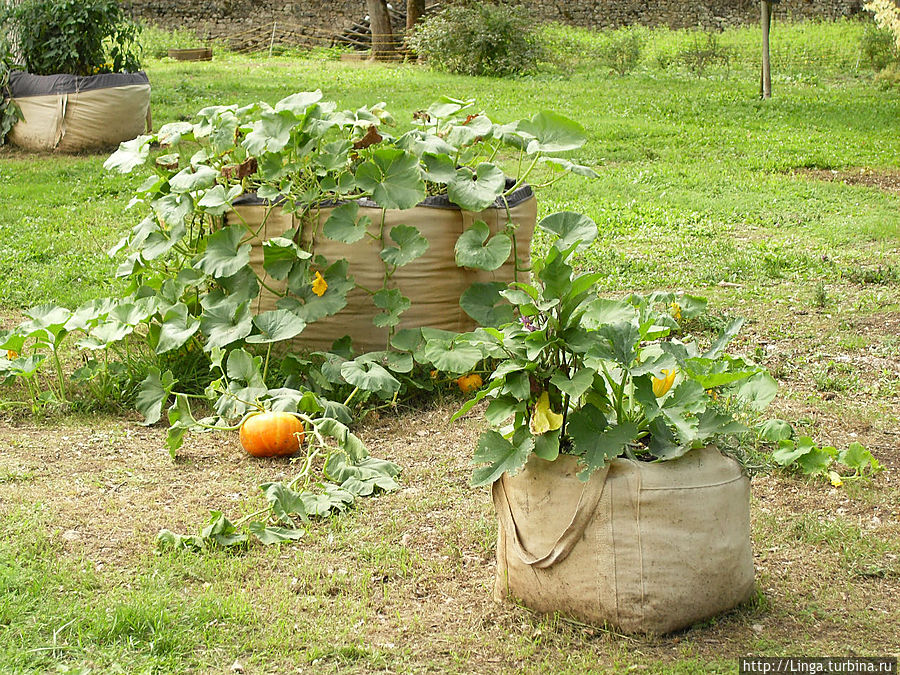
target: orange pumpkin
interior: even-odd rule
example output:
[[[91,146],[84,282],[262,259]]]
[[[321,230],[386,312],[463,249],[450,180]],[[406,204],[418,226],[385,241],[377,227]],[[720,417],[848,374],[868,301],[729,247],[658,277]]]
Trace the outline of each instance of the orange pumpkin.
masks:
[[[470,393],[479,389],[480,389],[483,383],[481,376],[476,373],[466,375],[458,378],[456,382],[461,392],[466,393]]]
[[[298,451],[305,435],[305,430],[302,422],[292,414],[284,412],[266,412],[249,416],[240,427],[240,441],[243,448],[251,455],[255,457],[271,457],[292,455]]]

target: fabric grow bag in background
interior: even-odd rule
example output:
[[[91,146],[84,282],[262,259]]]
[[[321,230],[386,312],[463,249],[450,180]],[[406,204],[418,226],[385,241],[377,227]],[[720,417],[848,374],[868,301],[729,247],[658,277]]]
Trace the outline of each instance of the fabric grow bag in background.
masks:
[[[380,252],[387,245],[392,245],[389,234],[392,227],[402,224],[416,227],[429,244],[427,251],[419,258],[397,270],[388,284],[389,288],[398,288],[411,302],[410,308],[401,314],[398,329],[424,326],[458,332],[472,330],[477,324],[459,306],[460,296],[475,282],[498,281],[506,283],[514,280],[515,261],[512,254],[503,266],[492,272],[457,267],[455,260],[455,245],[460,235],[476,220],[485,221],[493,234],[505,228],[507,220],[506,207],[498,203],[479,213],[463,211],[443,196],[429,197],[412,209],[385,211],[384,241],[368,236],[350,245],[327,239],[321,231],[334,207],[325,207],[313,212],[304,224],[278,208],[271,209],[255,196],[247,195],[235,201],[234,206],[240,217],[226,222],[243,222],[259,233],[252,239],[251,266],[267,285],[281,292],[286,284],[267,278],[263,265],[262,242],[299,227],[301,247],[334,263],[341,259],[348,260],[348,272],[357,285],[372,289],[381,289],[385,270]],[[372,296],[356,287],[347,295],[347,306],[335,315],[311,323],[293,342],[295,347],[309,349],[329,349],[335,341],[349,334],[357,353],[386,349],[389,330],[373,325],[373,318],[382,311],[373,304]],[[515,254],[521,268],[529,268],[531,243],[536,222],[536,201],[530,186],[523,186],[507,198],[510,218],[517,224]],[[372,220],[368,231],[377,238],[381,222],[381,208],[369,200],[360,200],[359,218],[366,215]],[[253,314],[275,309],[278,297],[263,288],[252,304]]]
[[[749,520],[749,480],[738,463],[710,447],[691,451],[679,459],[662,462],[641,462],[617,457],[585,483],[579,481],[576,457],[562,456],[552,463],[532,456],[522,471],[514,477],[504,474],[493,486],[493,499],[499,522],[495,598],[516,597],[533,610],[550,614],[557,611],[595,625],[609,624],[624,632],[658,634],[677,630],[735,607],[748,598],[755,586]]]
[[[13,127],[8,137],[11,143],[28,150],[41,151],[76,152],[114,147],[121,142],[133,139],[151,128],[150,107],[150,84],[146,73],[107,73],[84,77],[64,74],[41,76],[14,70],[10,75],[9,89],[11,97],[19,106],[25,118]]]

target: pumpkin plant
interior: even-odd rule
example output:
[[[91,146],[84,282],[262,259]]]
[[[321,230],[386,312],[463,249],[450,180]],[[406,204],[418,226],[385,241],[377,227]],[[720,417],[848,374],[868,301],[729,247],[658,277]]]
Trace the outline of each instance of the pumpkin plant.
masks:
[[[361,440],[351,432],[348,425],[331,415],[343,415],[344,407],[323,399],[314,393],[286,387],[268,388],[263,377],[264,359],[239,348],[226,351],[216,347],[212,354],[212,368],[220,374],[200,397],[176,390],[177,384],[171,372],[153,369],[144,382],[136,404],[148,425],[160,420],[168,402],[169,446],[173,456],[187,431],[239,431],[243,447],[254,456],[268,457],[305,451],[293,463],[301,468],[292,479],[260,485],[268,506],[232,523],[222,512],[212,511],[210,523],[200,535],[179,535],[164,529],[159,536],[159,544],[190,548],[243,545],[252,537],[265,544],[299,538],[304,531],[297,524],[345,511],[357,498],[396,489],[400,467],[391,462],[370,456]],[[199,419],[195,417],[191,401],[199,398],[201,403],[212,401],[212,414]]]
[[[764,368],[727,349],[744,322],[733,318],[712,342],[704,345],[682,333],[682,325],[706,311],[706,299],[684,293],[658,292],[615,299],[599,296],[595,285],[602,273],[576,273],[571,263],[572,254],[589,246],[598,230],[588,217],[573,213],[558,213],[545,218],[540,227],[560,235],[542,256],[533,258],[533,280],[516,282],[500,293],[515,309],[515,319],[498,328],[484,327],[453,337],[425,335],[424,353],[445,353],[445,369],[464,373],[479,359],[491,360],[494,369],[486,385],[452,417],[457,420],[482,399],[489,402],[483,413],[492,428],[482,433],[474,457],[473,486],[491,484],[505,472],[516,474],[532,454],[551,462],[562,453],[578,456],[583,481],[615,456],[661,461],[679,458],[691,449],[722,441],[725,436],[751,431],[738,417],[742,410],[763,410],[776,394],[776,383]]]
[[[153,171],[130,204],[147,214],[111,252],[129,251],[117,274],[130,279],[135,296],[161,298],[151,339],[157,352],[171,350],[197,335],[207,350],[244,341],[257,344],[283,343],[299,336],[309,324],[342,311],[353,288],[368,293],[380,312],[372,318],[375,326],[389,329],[385,349],[389,351],[402,315],[412,303],[392,281],[398,270],[426,253],[430,243],[417,228],[406,224],[385,227],[385,209],[411,209],[429,195],[441,194],[463,210],[477,212],[504,202],[543,166],[549,185],[569,173],[595,177],[593,170],[556,155],[578,149],[586,140],[580,125],[550,111],[508,124],[494,123],[486,114],[474,111],[473,102],[445,98],[413,116],[416,127],[394,136],[386,129],[394,120],[382,103],[353,111],[339,110],[318,91],[295,93],[274,105],[210,106],[198,112],[197,121],[164,125],[158,132],[124,143],[105,163],[106,168],[128,173],[150,162]],[[476,220],[459,238],[455,249],[456,263],[461,267],[490,271],[500,268],[514,250],[518,224],[509,219],[504,229],[492,235],[486,223]],[[323,207],[332,208],[319,237],[348,245],[364,239],[377,240],[384,269],[379,284],[364,287],[353,279],[353,261],[323,258],[307,229]],[[251,242],[258,240],[261,226],[246,222],[235,202],[249,193],[261,200],[268,212],[293,213],[299,226],[262,241],[262,265],[251,265]],[[484,310],[499,300],[497,285],[480,283],[459,302],[476,321],[491,320]],[[275,297],[275,309],[259,312],[252,309],[261,293]],[[361,203],[378,205],[380,224],[359,212]],[[353,367],[359,381],[375,369],[370,358]],[[517,167],[514,178],[507,179],[500,158]],[[390,393],[379,370],[375,391]],[[150,160],[154,143],[167,149]],[[517,260],[516,275],[528,265]]]

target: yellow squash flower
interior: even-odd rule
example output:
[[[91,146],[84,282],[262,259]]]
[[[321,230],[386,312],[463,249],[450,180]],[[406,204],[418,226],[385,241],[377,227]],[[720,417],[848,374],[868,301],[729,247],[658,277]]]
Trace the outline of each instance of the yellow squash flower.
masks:
[[[538,435],[561,428],[563,416],[554,412],[550,409],[549,396],[548,392],[544,391],[538,399],[531,417],[530,425],[530,429],[533,434]]]
[[[11,350],[7,350],[7,357],[9,360],[13,360],[19,357],[19,353],[17,351],[10,349]]]
[[[680,305],[676,302],[672,302],[669,306],[671,315],[676,321],[680,321],[682,318],[682,313]]]
[[[840,487],[843,483],[841,476],[837,472],[833,471],[829,471],[828,474],[831,484],[835,487]]]
[[[312,283],[312,289],[315,294],[320,297],[323,296],[329,286],[319,271],[315,272],[315,277]]]
[[[675,379],[677,371],[676,369],[661,369],[662,377],[652,376],[652,388],[654,395],[658,398],[664,396],[671,388]]]

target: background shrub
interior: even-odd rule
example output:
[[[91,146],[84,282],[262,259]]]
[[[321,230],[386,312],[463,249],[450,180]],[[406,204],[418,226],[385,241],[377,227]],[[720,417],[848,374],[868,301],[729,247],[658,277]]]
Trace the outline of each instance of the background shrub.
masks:
[[[697,31],[693,36],[691,44],[679,52],[679,58],[688,70],[700,78],[709,66],[714,65],[729,66],[731,61],[731,50],[721,44],[718,35],[713,32],[705,32]]]
[[[622,29],[610,32],[608,42],[599,49],[599,59],[602,64],[619,75],[624,75],[630,72],[639,65],[644,47],[644,37],[638,30],[630,29]]]
[[[880,28],[873,24],[867,24],[860,38],[860,46],[863,58],[873,69],[878,70],[884,69],[889,64],[897,60],[900,56],[896,47],[893,34],[887,29]]]
[[[8,9],[3,21],[5,31],[12,35],[23,64],[28,71],[40,75],[67,73],[77,75],[90,75],[99,72],[129,72],[139,70],[138,26],[128,18],[116,0],[23,0]]]
[[[409,47],[436,69],[459,74],[504,77],[526,74],[537,71],[543,52],[542,44],[536,31],[536,21],[523,6],[482,3],[465,3],[451,6],[424,21],[409,40]]]

